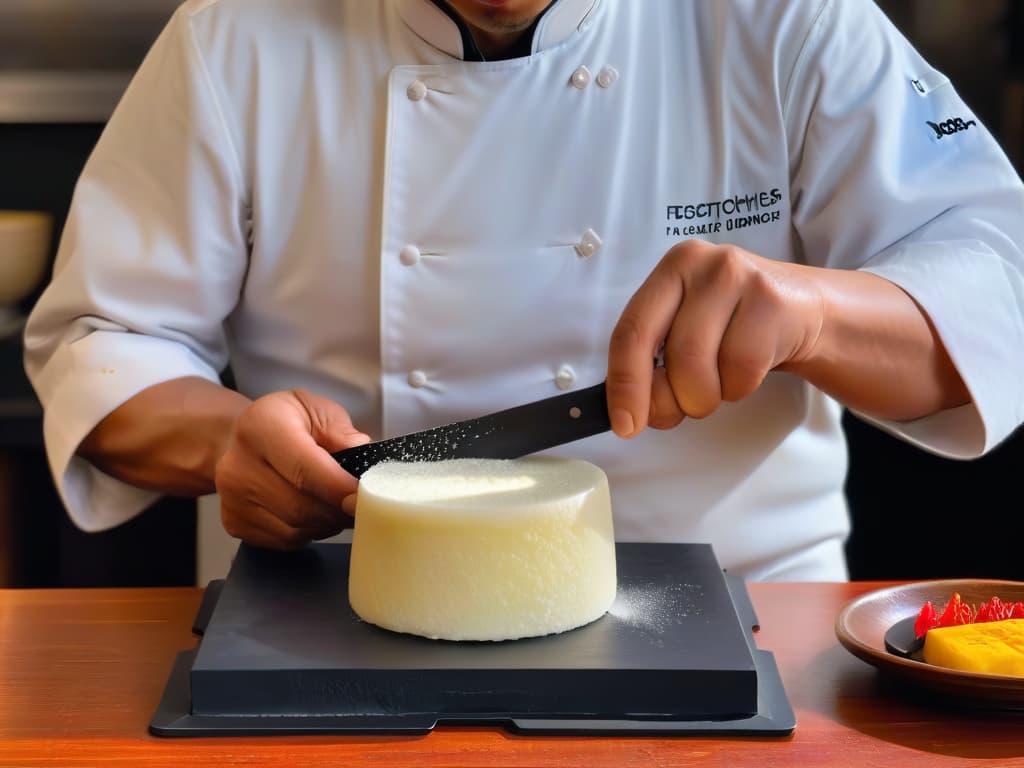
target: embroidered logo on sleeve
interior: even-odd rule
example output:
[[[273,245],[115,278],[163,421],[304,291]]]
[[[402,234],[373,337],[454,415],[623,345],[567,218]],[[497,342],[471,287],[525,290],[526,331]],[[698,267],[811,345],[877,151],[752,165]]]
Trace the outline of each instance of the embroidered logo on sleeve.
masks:
[[[927,125],[935,132],[935,139],[941,139],[945,136],[951,136],[959,132],[966,131],[977,124],[975,120],[971,120],[965,121],[963,118],[958,117],[948,119],[940,123],[926,121]]]

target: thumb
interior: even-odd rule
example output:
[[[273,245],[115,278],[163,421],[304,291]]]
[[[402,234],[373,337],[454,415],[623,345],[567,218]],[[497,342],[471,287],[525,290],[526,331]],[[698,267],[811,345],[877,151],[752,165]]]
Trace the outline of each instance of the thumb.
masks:
[[[305,410],[309,419],[310,433],[315,442],[329,452],[334,452],[369,442],[371,438],[353,425],[350,416],[346,410],[337,403],[329,399],[318,396],[304,390],[296,390],[292,393]]]

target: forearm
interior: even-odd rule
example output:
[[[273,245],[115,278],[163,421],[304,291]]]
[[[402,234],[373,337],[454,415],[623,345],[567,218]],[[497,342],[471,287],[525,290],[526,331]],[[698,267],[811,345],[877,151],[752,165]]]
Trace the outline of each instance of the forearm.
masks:
[[[104,472],[132,485],[173,495],[196,496],[214,492],[214,474],[217,461],[226,449],[236,418],[250,403],[249,399],[215,383],[196,377],[173,379],[147,388],[114,410],[98,424],[79,446],[78,453]]]
[[[780,367],[803,377],[850,408],[878,418],[905,421],[970,402],[970,396],[927,315],[909,295],[896,285],[874,274],[857,271],[799,267],[812,273],[811,277],[819,285],[822,304],[822,320],[819,335],[805,358]]]

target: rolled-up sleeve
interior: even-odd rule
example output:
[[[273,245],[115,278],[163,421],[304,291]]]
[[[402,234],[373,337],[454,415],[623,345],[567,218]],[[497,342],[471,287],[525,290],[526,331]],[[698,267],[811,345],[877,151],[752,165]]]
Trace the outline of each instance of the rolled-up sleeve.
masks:
[[[82,440],[107,414],[147,387],[176,378],[196,375],[216,382],[228,361],[225,322],[237,303],[248,261],[245,183],[239,158],[226,126],[186,12],[179,9],[152,48],[111,119],[78,181],[59,247],[52,279],[30,316],[25,333],[25,367],[44,409],[44,436],[51,472],[70,517],[84,530],[99,530],[123,523],[154,501],[155,494],[118,482],[75,455]]]
[[[819,266],[860,269],[880,275],[904,289],[927,314],[973,398],[970,404],[906,423],[866,418],[880,427],[927,450],[953,458],[974,458],[988,451],[1012,434],[1024,418],[1024,186],[994,137],[958,95],[948,79],[928,65],[870,0],[823,1],[818,18],[805,42],[788,87],[784,107],[790,146],[794,225],[807,262]]]

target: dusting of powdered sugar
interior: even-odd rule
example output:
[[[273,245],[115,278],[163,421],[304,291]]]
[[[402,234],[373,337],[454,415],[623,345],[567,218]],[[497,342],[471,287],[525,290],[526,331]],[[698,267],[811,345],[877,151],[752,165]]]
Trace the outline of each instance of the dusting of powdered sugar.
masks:
[[[682,624],[688,617],[701,616],[704,592],[702,585],[688,584],[670,584],[651,582],[622,583],[618,588],[615,601],[607,613],[619,621],[645,634],[652,643],[659,645],[660,639],[670,628]]]
[[[471,457],[480,453],[475,441],[492,436],[500,430],[493,417],[483,417],[471,423],[459,422],[360,446],[339,453],[335,456],[346,470],[359,477],[375,465],[387,462],[409,463],[414,462],[437,462],[450,459]]]

